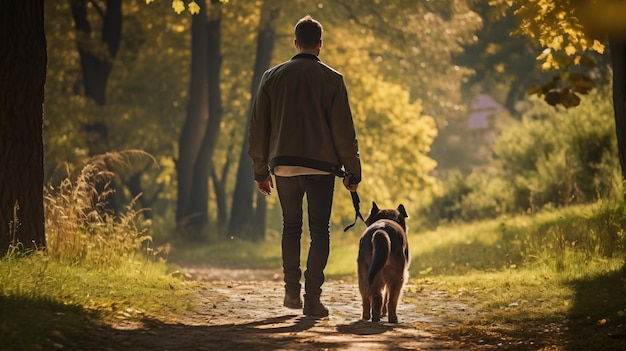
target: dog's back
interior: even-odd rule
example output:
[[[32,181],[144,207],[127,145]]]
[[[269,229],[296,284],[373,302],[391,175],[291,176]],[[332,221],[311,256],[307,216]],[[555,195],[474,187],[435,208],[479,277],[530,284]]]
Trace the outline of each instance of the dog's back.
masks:
[[[404,284],[408,278],[408,267],[410,260],[407,241],[405,220],[408,216],[403,205],[399,205],[397,209],[388,209],[380,210],[374,202],[372,209],[366,222],[368,226],[361,238],[359,247],[358,266],[359,287],[363,301],[363,319],[377,321],[388,311],[390,322],[397,322],[396,308]]]

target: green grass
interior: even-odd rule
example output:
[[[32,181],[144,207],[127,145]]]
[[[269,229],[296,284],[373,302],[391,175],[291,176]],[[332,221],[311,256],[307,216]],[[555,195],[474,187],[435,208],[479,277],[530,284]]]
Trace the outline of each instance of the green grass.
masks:
[[[102,322],[116,320],[166,319],[169,314],[181,313],[194,307],[192,294],[195,283],[185,281],[162,262],[155,262],[131,255],[121,264],[105,268],[84,267],[80,265],[63,263],[49,257],[43,253],[39,252],[23,257],[10,257],[0,260],[0,350],[30,350],[71,349]]]

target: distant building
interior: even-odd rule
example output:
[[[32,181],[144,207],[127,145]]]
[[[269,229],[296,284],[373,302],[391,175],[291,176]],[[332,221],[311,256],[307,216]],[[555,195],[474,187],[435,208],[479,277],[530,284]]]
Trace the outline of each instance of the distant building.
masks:
[[[468,127],[472,135],[475,142],[486,141],[487,137],[490,133],[485,133],[492,128],[490,121],[490,117],[503,110],[503,107],[487,95],[481,94],[473,98],[469,105],[468,112]]]

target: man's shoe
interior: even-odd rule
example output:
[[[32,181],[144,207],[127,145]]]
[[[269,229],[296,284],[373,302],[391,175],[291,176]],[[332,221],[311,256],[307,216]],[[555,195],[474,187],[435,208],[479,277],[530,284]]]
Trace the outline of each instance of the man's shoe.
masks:
[[[305,300],[305,302],[303,310],[303,314],[307,316],[316,317],[325,317],[329,315],[329,310],[318,300]]]
[[[291,297],[287,294],[285,294],[284,302],[284,306],[288,308],[295,309],[301,309],[302,307],[302,301],[300,297]]]

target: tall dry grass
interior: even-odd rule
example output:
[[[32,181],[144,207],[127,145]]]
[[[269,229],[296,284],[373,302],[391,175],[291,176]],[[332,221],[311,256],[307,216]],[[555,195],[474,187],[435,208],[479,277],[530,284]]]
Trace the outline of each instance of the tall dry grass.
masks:
[[[110,153],[93,158],[81,168],[71,173],[55,187],[46,188],[44,201],[47,242],[47,251],[51,258],[67,263],[80,263],[85,265],[102,266],[114,265],[124,258],[150,246],[152,239],[148,232],[150,222],[141,216],[145,209],[136,209],[138,195],[129,203],[121,213],[115,213],[108,207],[108,201],[115,190],[110,187],[114,174],[110,169],[112,164],[130,165],[132,157],[141,157],[150,158],[151,156],[140,151],[132,150],[124,152]]]

